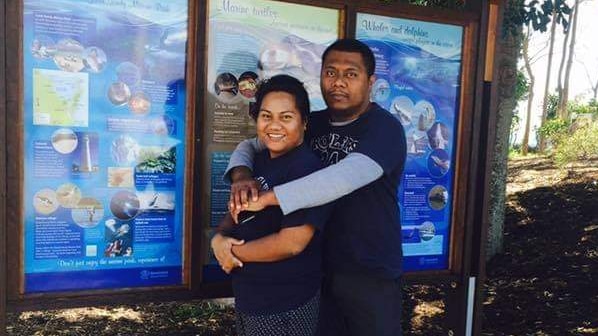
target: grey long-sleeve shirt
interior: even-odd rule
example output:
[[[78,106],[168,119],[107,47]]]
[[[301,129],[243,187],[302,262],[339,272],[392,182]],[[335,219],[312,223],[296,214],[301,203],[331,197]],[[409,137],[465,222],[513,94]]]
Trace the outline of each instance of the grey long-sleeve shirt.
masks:
[[[274,187],[273,190],[279,202],[280,207],[285,215],[297,210],[322,205],[328,203],[344,196],[376,180],[382,176],[383,170],[379,164],[364,154],[358,153],[349,153],[345,158],[336,163],[302,178]],[[253,158],[256,153],[266,148],[256,137],[240,142],[232,154],[224,178],[230,180],[230,170],[239,166],[245,166],[252,170],[253,166]]]

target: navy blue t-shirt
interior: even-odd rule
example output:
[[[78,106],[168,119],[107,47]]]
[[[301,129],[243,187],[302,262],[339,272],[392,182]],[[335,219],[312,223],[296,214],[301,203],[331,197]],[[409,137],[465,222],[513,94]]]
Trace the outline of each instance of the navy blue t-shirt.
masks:
[[[259,314],[283,312],[298,307],[314,296],[320,287],[322,274],[322,231],[329,214],[330,206],[301,209],[285,216],[277,205],[254,213],[243,212],[239,218],[253,218],[242,224],[236,225],[230,236],[247,241],[255,240],[280,231],[281,229],[309,224],[316,228],[313,238],[303,252],[294,257],[276,262],[246,262],[242,268],[236,268],[232,274],[233,288],[236,299],[236,308],[245,313]],[[302,145],[277,158],[271,158],[267,149],[255,156],[254,176],[260,183],[263,190],[270,190],[275,186],[304,176],[322,168],[322,163],[306,145]]]
[[[356,120],[344,126],[331,126],[329,110],[311,113],[306,138],[313,150],[326,165],[335,164],[351,152],[362,153],[376,162],[383,168],[383,175],[375,181],[341,198],[334,203],[334,210],[325,230],[325,269],[334,272],[370,274],[377,277],[394,279],[402,275],[402,246],[400,220],[397,194],[406,155],[406,144],[403,126],[395,117],[375,103],[371,103],[369,109]]]

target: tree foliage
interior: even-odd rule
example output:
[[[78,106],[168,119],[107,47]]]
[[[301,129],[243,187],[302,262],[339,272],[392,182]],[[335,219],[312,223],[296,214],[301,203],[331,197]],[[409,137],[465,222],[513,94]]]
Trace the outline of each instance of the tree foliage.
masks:
[[[556,94],[551,94],[548,96],[547,109],[547,119],[549,120],[557,118],[557,111],[559,103],[559,96]]]
[[[546,32],[548,25],[551,21],[554,12],[557,24],[562,25],[564,31],[568,30],[569,22],[569,16],[571,13],[571,8],[566,4],[565,0],[543,0],[540,4],[539,0],[526,1],[522,0],[508,0],[507,7],[505,11],[503,23],[503,35],[513,35],[518,34],[520,26],[526,26],[530,25],[535,31]]]
[[[525,75],[522,71],[518,71],[517,74],[517,81],[515,89],[515,98],[518,102],[519,101],[526,99],[528,96],[530,88],[530,84],[529,81]]]

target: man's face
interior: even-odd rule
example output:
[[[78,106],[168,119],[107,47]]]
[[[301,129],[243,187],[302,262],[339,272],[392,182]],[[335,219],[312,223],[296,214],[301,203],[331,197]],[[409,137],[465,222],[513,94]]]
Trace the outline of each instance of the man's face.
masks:
[[[331,110],[331,118],[335,121],[345,121],[353,119],[357,117],[366,111],[369,104],[370,91],[375,80],[374,76],[368,76],[363,58],[360,53],[339,51],[334,50],[329,52],[323,61],[321,77],[321,87],[322,93],[327,105]]]

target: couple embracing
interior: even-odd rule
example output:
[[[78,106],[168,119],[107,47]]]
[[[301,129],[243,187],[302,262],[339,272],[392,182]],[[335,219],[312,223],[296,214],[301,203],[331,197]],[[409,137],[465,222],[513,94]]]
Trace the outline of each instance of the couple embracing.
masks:
[[[256,122],[257,138],[241,142],[233,154],[226,175],[232,180],[230,212],[223,220],[211,243],[221,268],[232,275],[237,314],[237,330],[239,335],[319,335],[326,336],[345,335],[401,336],[401,285],[402,265],[401,234],[397,193],[406,155],[405,134],[400,122],[387,111],[368,99],[374,82],[375,59],[372,52],[365,44],[353,39],[341,39],[329,46],[323,54],[320,85],[328,109],[310,113],[308,96],[301,82],[290,76],[278,75],[263,82],[256,95],[256,103],[250,113]]]

